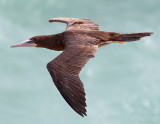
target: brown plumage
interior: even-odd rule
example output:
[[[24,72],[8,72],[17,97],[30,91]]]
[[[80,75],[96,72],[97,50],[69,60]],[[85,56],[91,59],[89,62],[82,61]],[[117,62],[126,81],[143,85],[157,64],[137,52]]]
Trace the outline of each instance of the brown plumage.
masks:
[[[122,43],[130,41],[134,41],[138,40],[143,37],[148,36],[149,36],[153,33],[148,32],[146,33],[138,33],[124,34],[112,32],[99,31],[98,25],[96,23],[92,22],[88,19],[70,18],[54,18],[49,20],[49,22],[62,22],[67,24],[67,27],[65,31],[61,33],[57,34],[49,35],[42,35],[33,37],[28,40],[25,41],[16,45],[10,46],[13,47],[27,47],[25,46],[33,47],[31,46],[37,47],[41,47],[53,50],[59,51],[63,51],[61,54],[47,64],[47,68],[51,76],[54,83],[61,94],[66,101],[76,112],[82,116],[86,115],[86,104],[85,93],[82,81],[80,80],[79,75],[80,71],[89,60],[90,58],[94,57],[94,55],[98,49],[99,47],[113,43]]]

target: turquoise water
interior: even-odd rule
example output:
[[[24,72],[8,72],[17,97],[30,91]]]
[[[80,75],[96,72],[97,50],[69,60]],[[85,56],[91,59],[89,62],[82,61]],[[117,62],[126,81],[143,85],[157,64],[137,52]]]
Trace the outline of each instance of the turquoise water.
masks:
[[[160,124],[160,34],[160,7],[160,0],[73,0],[4,0],[0,0],[0,124],[75,124]],[[61,53],[59,52],[38,48],[18,48],[14,49],[8,48],[13,44],[21,42],[35,35],[48,34],[52,34],[62,32],[65,28],[65,24],[57,23],[48,24],[48,19],[55,17],[70,17],[89,18],[98,23],[101,30],[118,32],[122,33],[143,32],[154,32],[155,34],[150,37],[143,38],[142,41],[127,43],[127,45],[115,44],[109,45],[102,48],[97,52],[96,57],[89,61],[89,62],[82,71],[80,75],[81,78],[84,83],[87,96],[87,117],[82,118],[71,109],[63,99],[54,85],[46,68],[46,64],[51,60]]]

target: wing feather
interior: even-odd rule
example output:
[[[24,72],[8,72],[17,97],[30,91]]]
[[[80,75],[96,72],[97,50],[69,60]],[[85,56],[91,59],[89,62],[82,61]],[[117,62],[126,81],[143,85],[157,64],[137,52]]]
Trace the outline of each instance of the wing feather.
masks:
[[[99,30],[98,25],[97,23],[93,22],[88,19],[73,18],[53,18],[48,21],[50,22],[60,22],[68,24],[67,25],[66,30]]]
[[[91,46],[69,47],[63,52],[58,56],[50,62],[47,64],[47,68],[50,73],[51,76],[54,83],[61,94],[66,101],[78,114],[82,116],[86,115],[86,101],[84,87],[82,82],[79,77],[79,74],[81,70],[90,58],[89,56],[92,55],[94,55],[98,48],[98,46],[94,45]]]

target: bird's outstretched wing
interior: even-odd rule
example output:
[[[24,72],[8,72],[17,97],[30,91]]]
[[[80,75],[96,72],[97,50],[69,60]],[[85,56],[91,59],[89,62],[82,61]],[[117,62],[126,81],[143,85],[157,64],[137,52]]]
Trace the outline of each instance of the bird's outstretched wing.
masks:
[[[68,24],[67,25],[66,30],[99,30],[98,25],[97,23],[93,22],[88,19],[73,18],[53,18],[48,21],[50,22],[60,22]]]
[[[85,110],[86,104],[85,93],[84,89],[83,84],[79,77],[79,74],[84,65],[88,62],[89,59],[93,57],[98,48],[98,46],[96,45],[81,45],[79,46],[70,46],[64,50],[61,54],[47,64],[47,68],[50,73],[51,76],[54,83],[61,94],[66,101],[76,112],[82,116],[86,115],[86,108]]]

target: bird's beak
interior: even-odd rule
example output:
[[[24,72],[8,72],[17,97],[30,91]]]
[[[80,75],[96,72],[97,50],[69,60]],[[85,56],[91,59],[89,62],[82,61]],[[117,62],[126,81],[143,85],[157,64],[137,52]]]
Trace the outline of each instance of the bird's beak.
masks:
[[[36,47],[38,45],[36,44],[31,40],[25,40],[25,41],[15,45],[12,45],[11,48],[20,47]]]

